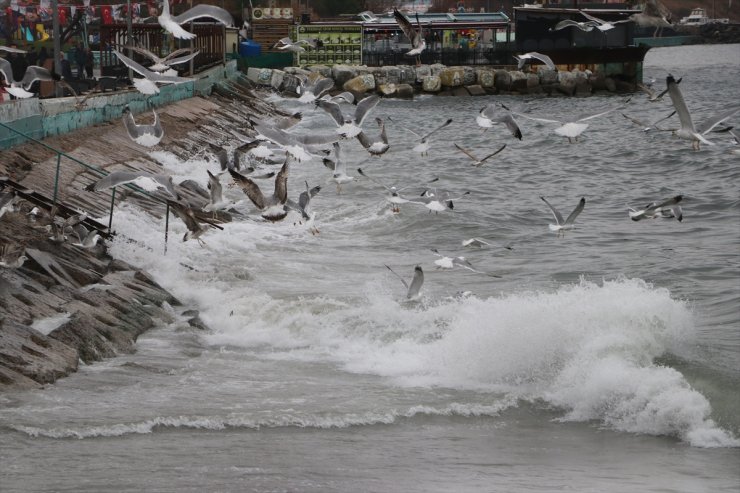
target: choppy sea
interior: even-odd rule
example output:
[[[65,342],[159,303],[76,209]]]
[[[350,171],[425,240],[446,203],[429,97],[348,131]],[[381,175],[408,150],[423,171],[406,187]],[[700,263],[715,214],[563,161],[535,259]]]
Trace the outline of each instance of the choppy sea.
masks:
[[[294,491],[298,492],[597,491],[715,492],[740,490],[740,154],[727,133],[711,133],[699,152],[667,132],[643,132],[622,114],[651,122],[673,111],[669,98],[653,103],[636,93],[629,102],[615,94],[583,98],[508,96],[469,98],[419,97],[412,101],[382,100],[371,115],[386,118],[391,151],[373,159],[354,140],[343,145],[348,173],[359,178],[337,190],[320,158],[291,166],[288,184],[293,199],[308,185],[323,185],[312,203],[319,235],[312,235],[293,213],[282,223],[265,223],[237,187],[224,190],[245,216],[203,236],[206,245],[178,241],[186,228],[173,219],[166,255],[163,246],[164,223],[129,204],[120,204],[113,222],[119,238],[110,245],[111,255],[143,267],[206,322],[211,331],[192,330],[181,321],[165,323],[138,339],[138,352],[80,368],[79,372],[41,390],[0,395],[0,491]],[[683,79],[679,86],[696,122],[740,103],[740,44],[654,48],[646,56],[644,78],[662,90],[668,72]],[[576,144],[554,134],[555,125],[519,119],[524,138],[518,142],[502,127],[483,132],[474,122],[479,109],[494,100],[531,116],[566,120],[625,105],[593,121]],[[379,185],[357,175],[358,167],[378,182],[418,191],[429,183],[460,198],[451,210],[436,214],[419,205],[405,204],[393,215]],[[201,157],[184,162],[168,152],[153,153],[177,182],[187,178],[207,184],[206,168],[216,171],[216,161]],[[684,219],[629,220],[627,209],[681,193]],[[332,132],[334,127],[326,114],[290,99],[273,98],[277,106],[305,115],[294,132]],[[567,215],[583,196],[587,203],[573,230],[560,237],[547,228],[553,219],[541,195]],[[440,125],[448,117],[454,122],[432,137],[428,158],[413,153],[414,135]],[[426,276],[419,299],[407,301],[405,287],[385,265],[409,281],[417,264]],[[453,146],[453,141],[481,156],[505,143],[507,148],[479,169]],[[477,270],[437,268],[432,248],[449,257],[464,256]],[[469,250],[461,242],[476,236],[491,245]],[[377,125],[369,117],[364,128],[373,135]],[[740,113],[726,123],[740,126]],[[675,115],[664,127],[677,127]]]

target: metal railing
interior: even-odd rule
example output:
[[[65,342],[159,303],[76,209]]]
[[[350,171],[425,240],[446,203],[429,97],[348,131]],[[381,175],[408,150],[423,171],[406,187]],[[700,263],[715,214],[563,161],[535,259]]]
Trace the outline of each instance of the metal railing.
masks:
[[[22,137],[55,153],[56,153],[56,164],[54,186],[52,200],[52,208],[57,206],[59,185],[59,180],[62,158],[62,156],[78,164],[87,170],[97,174],[100,178],[111,174],[102,169],[84,162],[72,156],[16,129],[0,121],[0,127],[4,128]],[[151,194],[139,187],[130,183],[122,185],[136,193],[141,194],[155,201],[163,203],[166,209],[165,214],[165,231],[164,235],[165,243],[164,248],[165,254],[167,251],[167,247],[169,220],[170,207],[169,203],[161,198]],[[108,236],[114,234],[111,230],[115,203],[116,187],[112,188],[107,231]]]
[[[420,57],[422,64],[433,64],[438,63],[448,66],[477,65],[512,65],[512,51],[507,47],[498,46],[494,48],[478,48],[472,49],[456,48],[432,50],[425,50]],[[406,57],[405,50],[364,50],[362,56],[363,64],[370,66],[390,66],[415,64],[415,57]]]

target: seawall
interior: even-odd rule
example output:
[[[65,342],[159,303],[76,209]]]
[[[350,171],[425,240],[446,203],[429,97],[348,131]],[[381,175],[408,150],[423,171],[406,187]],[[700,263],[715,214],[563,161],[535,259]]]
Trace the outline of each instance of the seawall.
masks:
[[[387,97],[411,98],[416,94],[432,94],[450,96],[474,96],[504,94],[539,94],[573,96],[586,96],[598,91],[615,92],[635,92],[636,80],[628,80],[617,72],[611,72],[608,65],[603,66],[603,71],[578,70],[562,71],[552,70],[542,65],[532,67],[527,71],[498,69],[482,66],[447,66],[439,64],[415,66],[406,65],[375,67],[340,65],[328,66],[316,65],[305,68],[289,67],[282,70],[266,68],[249,68],[246,76],[257,85],[269,86],[278,91],[294,93],[299,84],[297,75],[330,77],[334,80],[336,90],[346,90],[358,95],[362,94],[377,93]]]
[[[139,268],[111,257],[107,250],[108,239],[89,249],[73,245],[71,239],[60,242],[50,238],[48,206],[41,214],[30,214],[34,204],[23,199],[17,210],[6,212],[0,219],[0,245],[28,257],[20,266],[0,266],[0,391],[40,387],[76,371],[81,363],[88,364],[119,354],[135,351],[136,338],[147,330],[163,323],[179,323],[183,330],[201,330],[205,325],[196,312],[184,310],[176,299]],[[161,173],[161,165],[150,156],[150,150],[166,150],[186,160],[212,143],[219,145],[233,138],[233,131],[253,136],[253,131],[247,127],[245,114],[268,119],[274,113],[273,108],[250,90],[248,82],[237,73],[234,78],[213,77],[204,93],[170,103],[164,90],[158,112],[166,134],[156,148],[144,148],[130,139],[116,114],[119,107],[134,101],[145,104],[138,92],[130,91],[96,96],[102,123],[87,125],[93,118],[81,118],[79,129],[48,136],[42,140],[49,148],[29,141],[0,152],[0,187],[9,179],[22,188],[47,198],[52,196],[55,181],[59,182],[58,201],[70,210],[86,212],[107,226],[112,203],[111,192],[86,192],[85,187],[97,179],[96,175],[68,158],[62,158],[59,175],[56,181],[57,148],[74,158],[105,171],[136,170]],[[166,212],[162,194],[143,195],[131,189],[116,189],[115,202],[129,201],[154,217],[163,217]],[[198,210],[209,201],[207,192],[196,185],[182,185],[180,192],[194,209]],[[122,238],[115,235],[116,217],[113,213],[111,232],[117,241],[136,242],[136,238]],[[63,98],[69,101],[57,102],[59,108],[74,104],[73,98]],[[57,219],[65,218],[70,213],[59,210]],[[168,241],[183,241],[171,235]],[[164,229],[161,248],[166,246]],[[47,121],[41,127],[52,128]],[[60,111],[57,115],[73,116]]]

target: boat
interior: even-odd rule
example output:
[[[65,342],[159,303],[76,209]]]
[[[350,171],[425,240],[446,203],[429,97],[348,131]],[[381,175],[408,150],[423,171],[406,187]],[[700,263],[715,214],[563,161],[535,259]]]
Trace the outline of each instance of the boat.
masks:
[[[728,24],[730,19],[726,18],[720,18],[714,19],[707,16],[704,8],[694,8],[689,16],[683,18],[679,21],[679,25],[684,26],[702,26],[715,23]]]

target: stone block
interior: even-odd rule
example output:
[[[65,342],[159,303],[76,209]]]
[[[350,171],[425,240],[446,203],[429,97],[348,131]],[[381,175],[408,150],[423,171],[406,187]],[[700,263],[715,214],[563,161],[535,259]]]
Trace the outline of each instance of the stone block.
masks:
[[[379,84],[378,87],[378,92],[384,96],[390,96],[396,93],[397,92],[397,88],[396,84],[391,83],[389,84]]]
[[[275,69],[272,72],[270,83],[270,86],[278,91],[282,87],[284,78],[286,75],[284,71]]]
[[[442,86],[449,87],[457,87],[463,85],[464,75],[464,71],[462,67],[449,67],[444,70],[439,75],[441,82]]]
[[[375,90],[375,78],[370,74],[358,76],[346,82],[343,86],[344,90],[350,91],[357,94],[362,94],[369,91]]]
[[[476,80],[477,84],[484,88],[490,88],[494,87],[494,72],[490,70],[484,69],[478,69],[476,75]]]
[[[408,65],[398,65],[399,75],[399,82],[401,83],[414,84],[416,81],[416,74],[415,67]]]
[[[431,75],[435,75],[439,76],[443,70],[447,68],[445,65],[437,63],[438,64],[434,64],[430,65]]]
[[[422,87],[423,91],[428,92],[439,92],[442,88],[441,84],[441,80],[439,76],[435,75],[431,75],[423,77],[422,82]]]
[[[396,86],[396,91],[395,96],[399,98],[408,99],[413,99],[414,95],[414,87],[409,84],[403,83]]]
[[[539,76],[535,74],[529,73],[526,78],[526,86],[528,90],[530,90],[535,87],[538,87],[540,84],[539,80]]]
[[[415,68],[415,82],[419,83],[423,83],[423,78],[432,75],[431,71],[431,67],[428,65],[421,65]]]
[[[258,68],[250,67],[247,71],[247,79],[256,84],[265,86],[270,85],[272,77],[272,69],[268,68]]]
[[[471,96],[482,96],[486,95],[486,92],[484,88],[479,85],[475,85],[465,86]]]
[[[558,82],[559,78],[559,72],[554,70],[549,69],[545,66],[543,66],[538,68],[537,74],[538,74],[540,80],[540,84],[553,84]]]
[[[560,83],[555,86],[558,92],[567,96],[571,96],[574,94],[576,87],[576,83],[575,79],[570,79],[565,81],[561,81]]]
[[[468,86],[476,84],[476,71],[474,67],[468,66],[463,66],[463,85]]]
[[[494,73],[494,86],[497,90],[502,91],[507,91],[510,89],[512,80],[509,72],[505,70],[496,70]]]
[[[385,66],[380,69],[383,75],[383,84],[397,84],[401,83],[401,70],[396,66]]]
[[[526,93],[527,89],[528,74],[526,74],[520,71],[513,71],[509,73],[511,80],[510,89],[522,93]]]
[[[325,65],[312,65],[307,67],[306,67],[308,71],[314,73],[318,73],[324,77],[332,77],[332,68]]]
[[[591,95],[592,91],[592,87],[590,83],[586,80],[577,80],[575,87],[575,96],[581,96],[579,97],[587,96]]]
[[[461,86],[459,87],[453,87],[452,92],[453,96],[459,96],[457,97],[465,96],[469,96],[470,94],[466,88]]]
[[[616,84],[614,79],[610,77],[606,77],[604,81],[605,87],[607,91],[612,92],[616,92],[617,88]]]
[[[334,80],[337,87],[341,87],[344,83],[358,75],[356,70],[354,67],[347,65],[340,64],[334,65],[331,69],[331,76]]]

